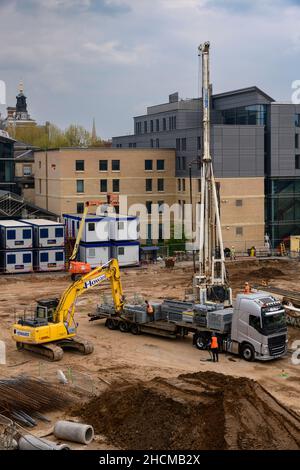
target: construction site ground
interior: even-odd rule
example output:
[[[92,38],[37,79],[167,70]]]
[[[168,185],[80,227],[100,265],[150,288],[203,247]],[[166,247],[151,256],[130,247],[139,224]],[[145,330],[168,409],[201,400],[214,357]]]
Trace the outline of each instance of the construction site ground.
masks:
[[[79,323],[79,335],[93,341],[95,352],[87,357],[65,352],[62,362],[50,363],[27,352],[18,352],[10,336],[10,327],[14,320],[14,315],[32,307],[37,299],[60,296],[71,281],[67,273],[40,274],[1,276],[0,320],[1,328],[1,339],[7,342],[7,364],[0,367],[0,378],[25,374],[55,379],[57,370],[62,369],[78,379],[88,391],[98,394],[105,393],[112,383],[117,383],[120,390],[130,386],[129,394],[136,397],[136,403],[153,401],[153,406],[159,409],[158,388],[167,401],[166,388],[175,389],[180,381],[179,389],[190,387],[192,382],[203,388],[204,375],[198,376],[199,372],[216,372],[235,377],[253,379],[277,400],[293,412],[300,414],[300,365],[292,364],[291,345],[294,340],[300,339],[300,329],[289,328],[289,352],[286,357],[269,362],[256,362],[248,363],[236,356],[221,354],[219,363],[209,362],[209,353],[192,347],[192,336],[175,340],[146,335],[137,336],[105,328],[103,321],[89,322],[88,313],[92,313],[103,294],[110,296],[109,285],[105,284],[90,290],[78,300],[76,310],[76,319]],[[122,280],[124,292],[129,300],[136,294],[154,301],[166,298],[183,299],[187,290],[191,288],[193,274],[192,263],[180,262],[172,269],[166,269],[162,263],[138,268],[122,269]],[[257,283],[267,281],[270,285],[298,292],[300,283],[300,265],[298,260],[278,259],[255,260],[250,258],[245,260],[227,261],[227,268],[235,295],[242,287],[244,282]],[[119,418],[106,425],[109,430],[105,438],[102,424],[95,430],[100,433],[91,448],[105,449],[122,446],[115,438],[114,429],[126,414],[123,409]],[[269,448],[300,448],[299,428],[292,437],[282,435],[281,443],[268,443]],[[236,436],[232,435],[230,441],[239,448],[262,448],[263,444],[259,442],[237,444]],[[224,436],[220,435],[214,448],[224,448]],[[208,437],[202,448],[212,448],[214,440]],[[282,413],[272,414],[275,428]],[[136,442],[133,438],[127,442],[128,448],[135,448]],[[184,421],[187,431],[192,425],[190,418]],[[170,448],[176,448],[176,438],[173,442],[164,444]],[[84,418],[91,416],[91,409],[85,409]],[[106,397],[104,403],[109,412],[111,404]],[[208,403],[212,411],[215,407],[214,399]],[[44,423],[36,432],[42,432],[47,427]],[[99,420],[104,421],[102,408],[99,412]],[[188,379],[177,378],[182,374],[189,375]],[[139,388],[147,390],[144,399]],[[233,392],[226,406],[234,400]],[[144,416],[149,421],[150,408]],[[155,444],[142,441],[149,448]],[[133,404],[128,402],[128,406],[134,412]],[[240,405],[244,399],[239,392]],[[224,421],[224,415],[215,418]],[[57,417],[63,414],[59,412],[52,415]],[[112,403],[116,398],[112,393]],[[178,403],[183,399],[178,395]],[[250,418],[245,414],[244,420]],[[153,421],[152,426],[159,425]],[[184,444],[192,446],[193,442]],[[218,380],[210,375],[213,381]],[[77,417],[81,414],[77,409]]]

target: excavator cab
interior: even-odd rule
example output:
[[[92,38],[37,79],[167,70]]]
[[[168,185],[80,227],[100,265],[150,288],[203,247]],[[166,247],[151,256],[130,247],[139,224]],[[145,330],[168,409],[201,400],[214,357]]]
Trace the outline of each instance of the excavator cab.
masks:
[[[48,322],[53,322],[54,320],[54,314],[59,302],[59,299],[55,298],[53,299],[44,299],[37,301],[36,312],[36,319],[40,320],[44,319]]]

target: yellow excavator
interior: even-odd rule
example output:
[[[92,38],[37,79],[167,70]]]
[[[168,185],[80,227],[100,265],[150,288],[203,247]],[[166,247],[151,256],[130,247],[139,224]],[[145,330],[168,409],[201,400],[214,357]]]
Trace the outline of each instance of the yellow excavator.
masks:
[[[105,280],[109,280],[110,282],[113,300],[116,313],[122,313],[124,301],[123,293],[120,276],[120,271],[117,259],[112,259],[106,264],[96,268],[70,285],[62,295],[60,299],[55,298],[42,300],[38,301],[33,318],[28,319],[24,317],[18,320],[12,327],[12,336],[16,343],[18,350],[28,350],[46,357],[52,361],[58,361],[62,359],[64,349],[69,349],[74,350],[86,355],[93,352],[93,345],[88,341],[77,336],[77,324],[75,321],[75,306],[77,298],[89,289],[98,285]]]

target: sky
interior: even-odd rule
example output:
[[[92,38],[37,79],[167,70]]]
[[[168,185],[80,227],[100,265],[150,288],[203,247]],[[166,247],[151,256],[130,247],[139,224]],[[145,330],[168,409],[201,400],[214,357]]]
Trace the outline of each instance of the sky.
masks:
[[[40,124],[48,120],[63,128],[72,123],[80,124],[91,130],[94,116],[98,135],[103,138],[133,133],[133,115],[145,114],[147,106],[167,102],[169,94],[178,91],[181,98],[199,97],[199,61],[197,50],[199,44],[206,41],[211,42],[211,79],[215,93],[256,85],[278,101],[290,101],[292,92],[291,85],[294,80],[300,79],[300,0],[0,0],[0,80],[5,81],[7,90],[7,105],[14,106],[19,81],[23,80],[30,113]],[[5,107],[0,105],[0,112],[5,113]]]

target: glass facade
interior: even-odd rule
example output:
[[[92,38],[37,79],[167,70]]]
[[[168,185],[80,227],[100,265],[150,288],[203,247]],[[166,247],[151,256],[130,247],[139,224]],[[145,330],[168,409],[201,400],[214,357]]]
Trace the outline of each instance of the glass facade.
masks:
[[[266,105],[250,105],[252,106],[247,106],[229,109],[222,111],[223,124],[230,125],[266,125],[267,117],[266,118],[267,113],[267,109]]]
[[[267,186],[266,190],[267,196],[266,201],[267,207],[268,233],[271,239],[273,247],[276,247],[287,237],[291,235],[299,235],[300,225],[300,178],[298,179],[273,179],[266,182]]]

